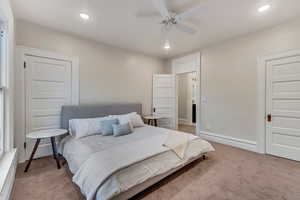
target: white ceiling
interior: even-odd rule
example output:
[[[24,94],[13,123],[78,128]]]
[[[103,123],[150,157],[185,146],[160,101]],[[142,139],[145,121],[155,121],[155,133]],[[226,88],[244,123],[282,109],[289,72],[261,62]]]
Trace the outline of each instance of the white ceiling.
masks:
[[[278,24],[300,15],[300,0],[166,0],[169,9],[177,13],[181,12],[196,5],[203,4],[203,10],[196,16],[186,22],[196,27],[199,30],[197,34],[191,35],[173,30],[169,36],[172,48],[167,54],[163,49],[162,44],[163,37],[161,33],[160,18],[144,19],[140,19],[136,18],[136,13],[143,11],[154,11],[154,7],[151,0],[13,0],[13,5],[16,17],[59,30],[72,33],[78,35],[111,45],[159,57],[166,58],[199,49],[204,46],[243,34]],[[272,6],[270,10],[263,14],[257,12],[257,8],[268,1]],[[83,22],[80,18],[78,13],[82,11],[87,12],[92,19],[87,22]]]

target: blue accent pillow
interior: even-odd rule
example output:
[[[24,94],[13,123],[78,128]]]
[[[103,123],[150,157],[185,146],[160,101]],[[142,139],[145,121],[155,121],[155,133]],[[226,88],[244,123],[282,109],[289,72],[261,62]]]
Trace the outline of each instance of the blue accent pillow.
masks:
[[[113,127],[113,135],[116,137],[126,135],[132,133],[132,131],[131,127],[129,123],[124,123],[126,124],[116,124],[112,125]]]
[[[100,122],[102,135],[104,136],[113,135],[113,125],[117,125],[119,123],[118,120],[119,119],[110,119],[108,120],[104,120]]]

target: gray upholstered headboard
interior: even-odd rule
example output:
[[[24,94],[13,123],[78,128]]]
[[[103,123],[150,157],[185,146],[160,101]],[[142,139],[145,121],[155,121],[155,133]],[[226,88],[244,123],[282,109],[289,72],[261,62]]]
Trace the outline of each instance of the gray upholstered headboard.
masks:
[[[61,127],[65,129],[69,129],[69,120],[71,119],[90,118],[99,117],[103,117],[109,115],[113,115],[124,114],[132,112],[137,112],[138,114],[142,114],[142,104],[109,104],[105,105],[91,105],[69,106],[64,106],[62,107],[61,118]]]

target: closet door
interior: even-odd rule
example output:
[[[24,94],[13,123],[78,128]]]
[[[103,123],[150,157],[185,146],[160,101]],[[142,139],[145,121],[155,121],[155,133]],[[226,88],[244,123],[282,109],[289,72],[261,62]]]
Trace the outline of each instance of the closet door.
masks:
[[[72,102],[72,83],[71,62],[47,58],[31,56],[25,56],[25,116],[25,134],[35,131],[46,129],[53,129],[60,128],[61,122],[60,116],[62,105],[71,104]],[[47,154],[46,150],[48,145],[50,147],[50,141],[42,140],[37,153],[37,157]],[[26,139],[26,157],[28,158],[33,147],[34,141]]]
[[[267,103],[266,101],[267,109],[267,120],[266,124],[267,134],[266,141],[267,153],[278,156],[300,161],[300,56],[289,56],[291,57],[281,58],[267,62]]]

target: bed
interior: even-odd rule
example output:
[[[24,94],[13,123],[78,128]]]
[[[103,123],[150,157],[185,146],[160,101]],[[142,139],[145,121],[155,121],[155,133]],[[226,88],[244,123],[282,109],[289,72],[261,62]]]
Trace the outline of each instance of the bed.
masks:
[[[190,163],[201,157],[206,153],[215,150],[208,142],[190,134],[185,134],[188,140],[188,144],[185,150],[185,154],[184,158],[179,158],[173,150],[163,145],[170,134],[184,134],[177,131],[145,125],[145,126],[134,129],[133,133],[128,135],[119,137],[109,136],[103,136],[99,134],[89,136],[77,139],[69,135],[62,139],[59,146],[59,150],[68,163],[69,168],[73,175],[73,182],[78,185],[87,200],[106,200],[111,199],[115,200],[128,199]],[[69,129],[69,120],[74,119],[85,118],[102,117],[110,115],[118,115],[133,112],[140,114],[142,113],[142,104],[119,104],[117,105],[72,106],[63,106],[61,116],[61,126],[65,129]]]

